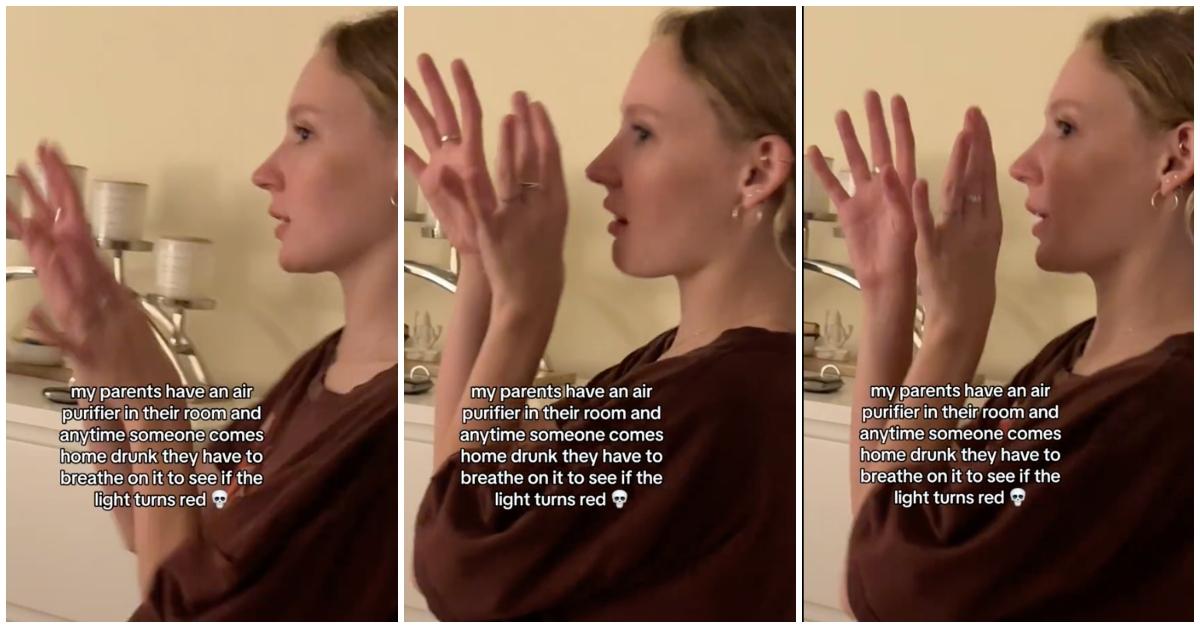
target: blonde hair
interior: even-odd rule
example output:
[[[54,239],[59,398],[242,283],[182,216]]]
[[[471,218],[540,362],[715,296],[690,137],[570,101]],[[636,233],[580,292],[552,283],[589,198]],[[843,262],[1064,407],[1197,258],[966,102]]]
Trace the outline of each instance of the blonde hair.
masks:
[[[751,140],[767,135],[780,135],[787,141],[795,156],[796,104],[795,60],[796,18],[795,7],[735,7],[727,6],[691,12],[676,9],[665,12],[656,23],[655,36],[673,36],[679,45],[687,72],[707,90],[724,132],[732,141]],[[765,203],[764,211],[774,211],[773,225],[776,249],[793,270],[796,256],[795,167],[793,162],[791,175],[779,192]]]
[[[392,9],[379,12],[360,21],[336,23],[324,33],[320,41],[320,46],[328,46],[334,52],[339,68],[353,79],[363,93],[385,132],[394,135],[398,125],[398,100],[397,96],[398,70],[398,10]]]
[[[1104,18],[1093,23],[1085,32],[1082,41],[1097,44],[1107,66],[1124,81],[1148,129],[1155,131],[1167,131],[1194,119],[1194,59],[1193,8],[1157,8],[1140,11],[1125,18]],[[1193,234],[1194,210],[1194,177],[1185,186],[1184,216],[1189,235]]]

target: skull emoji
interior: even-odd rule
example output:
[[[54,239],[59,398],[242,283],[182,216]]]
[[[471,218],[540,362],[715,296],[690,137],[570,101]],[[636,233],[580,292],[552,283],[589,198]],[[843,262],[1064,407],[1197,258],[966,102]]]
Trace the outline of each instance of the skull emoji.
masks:
[[[212,492],[212,496],[213,502],[218,509],[222,509],[227,501],[227,495],[226,491],[218,489]]]
[[[618,507],[616,508],[621,509],[627,500],[628,499],[628,495],[626,491],[621,489],[618,489],[612,492],[613,503]]]
[[[1013,488],[1010,493],[1011,499],[1014,505],[1019,507],[1022,503],[1025,498],[1026,494],[1025,490],[1022,488]]]

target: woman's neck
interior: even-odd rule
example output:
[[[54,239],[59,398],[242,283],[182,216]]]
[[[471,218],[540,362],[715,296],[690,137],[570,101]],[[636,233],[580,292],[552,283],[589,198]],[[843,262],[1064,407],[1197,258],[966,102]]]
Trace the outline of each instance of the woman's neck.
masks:
[[[337,273],[343,291],[345,326],[339,339],[336,362],[352,365],[369,364],[389,365],[397,362],[397,343],[398,309],[397,304],[398,256],[394,240],[389,246],[381,247],[372,254],[362,257],[356,265]]]
[[[1096,290],[1097,314],[1096,321],[1081,360],[1098,362],[1100,367],[1149,351],[1169,336],[1193,331],[1193,285],[1192,244],[1185,237],[1173,240],[1170,245],[1137,249],[1102,271],[1090,274]]]
[[[712,264],[692,274],[677,276],[681,306],[680,325],[668,354],[677,355],[710,343],[725,330],[744,326],[759,327],[775,331],[796,332],[796,274],[779,259],[772,248],[763,253],[739,260],[738,264]]]

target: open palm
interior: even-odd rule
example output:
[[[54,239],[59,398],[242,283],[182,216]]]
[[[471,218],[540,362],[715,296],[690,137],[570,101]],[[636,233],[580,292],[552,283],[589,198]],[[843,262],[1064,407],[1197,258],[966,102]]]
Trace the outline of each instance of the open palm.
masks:
[[[835,205],[839,222],[845,234],[851,262],[861,286],[865,291],[892,282],[914,285],[916,273],[914,253],[916,231],[909,202],[910,191],[916,178],[914,140],[906,103],[902,97],[893,98],[892,111],[897,134],[894,160],[879,95],[873,91],[867,94],[866,103],[874,168],[870,168],[856,135],[850,116],[844,110],[838,113],[836,123],[854,183],[854,195],[850,196],[830,170],[819,148],[813,146],[808,153],[810,163],[827,194]]]
[[[479,253],[475,222],[469,202],[472,193],[495,201],[495,193],[489,178],[483,150],[482,129],[482,110],[470,75],[463,61],[454,61],[452,71],[462,108],[462,124],[461,128],[452,102],[436,67],[429,55],[419,55],[418,63],[433,109],[432,115],[411,85],[405,80],[405,106],[420,132],[429,155],[427,163],[409,146],[405,145],[405,167],[412,173],[452,246],[464,253]]]
[[[58,150],[42,144],[37,151],[46,178],[45,195],[24,166],[18,167],[18,175],[33,209],[31,218],[23,219],[9,202],[7,209],[7,230],[21,238],[35,269],[48,311],[34,310],[31,322],[52,342],[64,351],[74,367],[76,379],[83,385],[129,385],[178,383],[177,374],[158,345],[148,319],[138,305],[132,293],[118,283],[98,255],[79,193]]]

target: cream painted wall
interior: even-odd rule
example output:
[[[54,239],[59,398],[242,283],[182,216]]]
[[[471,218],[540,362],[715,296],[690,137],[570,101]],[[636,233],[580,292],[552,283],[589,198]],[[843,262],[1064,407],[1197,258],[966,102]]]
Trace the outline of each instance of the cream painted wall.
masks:
[[[415,66],[418,53],[431,53],[457,103],[448,67],[453,58],[462,57],[471,69],[484,110],[485,150],[490,159],[495,153],[499,119],[508,112],[511,92],[522,89],[546,104],[558,132],[570,198],[570,214],[566,244],[567,284],[548,351],[553,368],[589,376],[612,364],[678,320],[678,299],[673,279],[638,280],[619,273],[610,258],[611,237],[606,230],[610,215],[601,207],[605,189],[585,179],[584,169],[619,129],[619,102],[633,67],[651,37],[653,21],[663,9],[647,7],[591,8],[479,8],[461,9],[405,7],[404,69],[411,83],[424,95],[425,90]],[[410,277],[405,278],[405,320],[411,324],[415,310],[431,310],[435,323],[446,323],[451,302],[448,295]],[[406,225],[405,258],[447,263],[445,243],[420,239],[418,225]],[[404,130],[406,141],[423,155],[427,154],[414,125],[406,115]]]
[[[1040,271],[1034,262],[1035,240],[1031,234],[1025,187],[1008,176],[1008,167],[1040,133],[1047,96],[1062,64],[1091,20],[1102,15],[1128,13],[1122,8],[808,8],[804,10],[803,142],[817,145],[835,160],[835,169],[845,168],[844,156],[832,119],[840,107],[851,112],[866,147],[863,95],[868,88],[877,89],[885,99],[898,92],[908,100],[916,137],[918,168],[936,190],[967,106],[979,105],[988,117],[994,140],[1004,218],[1004,235],[998,267],[998,303],[980,368],[989,378],[1007,380],[1049,340],[1076,323],[1095,314],[1091,282],[1081,275],[1068,276]],[[824,277],[805,274],[805,319],[822,323],[826,309],[840,308],[852,324],[858,320],[858,300],[851,290]],[[830,224],[813,224],[808,256],[848,263],[843,240],[833,238]]]
[[[216,311],[196,313],[187,325],[218,383],[270,384],[308,347],[342,324],[341,293],[332,275],[289,275],[279,268],[267,193],[251,185],[250,174],[283,138],[285,109],[295,81],[328,24],[366,14],[371,8],[7,8],[7,171],[12,174],[19,160],[30,160],[40,137],[58,141],[72,162],[88,167],[88,178],[134,180],[149,183],[147,235],[188,234],[214,239],[217,252]],[[19,326],[38,294],[29,281],[7,287],[9,332]],[[145,292],[153,287],[153,255],[142,253],[129,256],[130,282]],[[27,259],[19,243],[7,243],[7,263],[22,264]]]

